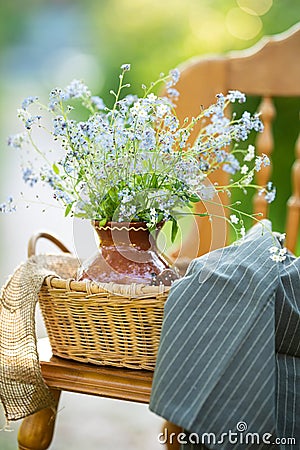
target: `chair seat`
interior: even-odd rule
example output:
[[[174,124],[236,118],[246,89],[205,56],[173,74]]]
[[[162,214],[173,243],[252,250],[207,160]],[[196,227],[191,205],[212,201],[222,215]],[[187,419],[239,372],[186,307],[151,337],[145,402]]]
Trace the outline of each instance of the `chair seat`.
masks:
[[[99,396],[116,399],[145,403],[149,402],[152,384],[153,372],[144,370],[137,370],[124,368],[93,365],[89,363],[81,363],[49,355],[49,340],[46,338],[39,342],[39,349],[41,368],[43,377],[47,385],[51,388],[59,390],[81,393]]]

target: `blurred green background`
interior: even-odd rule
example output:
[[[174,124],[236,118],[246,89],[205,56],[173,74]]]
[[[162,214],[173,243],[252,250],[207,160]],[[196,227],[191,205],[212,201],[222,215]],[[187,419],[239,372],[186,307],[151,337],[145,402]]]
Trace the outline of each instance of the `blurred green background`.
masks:
[[[74,78],[82,78],[93,90],[107,101],[111,98],[108,93],[117,84],[120,64],[131,63],[132,69],[128,76],[133,91],[138,90],[142,82],[146,84],[156,79],[160,72],[165,72],[193,56],[243,49],[252,46],[264,35],[271,35],[285,31],[300,20],[300,2],[295,0],[67,0],[14,0],[0,3],[0,202],[9,195],[16,194],[23,189],[17,164],[17,155],[6,147],[7,136],[18,131],[19,125],[15,112],[24,97],[35,95],[45,96],[52,87],[65,85]],[[271,209],[271,216],[274,221],[274,228],[283,231],[284,227],[285,203],[290,194],[289,173],[294,157],[294,146],[299,130],[299,99],[275,99],[278,114],[274,123],[275,147],[273,156],[274,166],[273,180],[278,190],[277,198]],[[55,219],[36,213],[24,214],[25,208],[13,217],[2,216],[0,228],[1,282],[25,256],[25,241],[31,232],[48,224],[68,241],[70,237],[70,222],[63,228],[66,221],[63,217]],[[16,449],[15,433],[0,433],[0,450]],[[253,98],[247,104],[247,109],[255,110],[260,100]],[[57,439],[54,449],[66,448],[61,440]],[[71,445],[73,450],[78,448],[75,437]],[[111,448],[116,448],[112,436],[110,436]],[[78,428],[81,435],[82,429],[79,416]],[[131,450],[141,448],[130,445]]]

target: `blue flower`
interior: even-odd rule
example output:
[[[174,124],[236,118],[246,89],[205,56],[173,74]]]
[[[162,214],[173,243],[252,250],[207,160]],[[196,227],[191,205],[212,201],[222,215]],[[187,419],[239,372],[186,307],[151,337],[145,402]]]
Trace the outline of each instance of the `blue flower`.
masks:
[[[262,121],[260,119],[258,114],[254,114],[253,118],[252,119],[252,129],[253,129],[257,132],[261,132],[265,129],[264,128]]]
[[[130,71],[131,65],[126,63],[127,64],[122,64],[121,67],[122,70],[125,71]]]
[[[66,192],[59,188],[57,188],[54,192],[53,197],[57,200],[64,200],[62,201],[66,204],[68,204],[72,203],[72,199],[71,198]]]
[[[38,179],[36,175],[33,172],[31,168],[27,168],[23,169],[23,178],[24,182],[28,184],[31,188],[32,187],[37,183]]]
[[[206,130],[207,134],[212,135],[216,134],[216,133],[221,135],[221,134],[225,133],[230,122],[228,118],[224,117],[225,116],[220,117],[216,114],[214,114],[211,119],[211,124],[207,125]]]
[[[219,150],[215,151],[216,162],[221,163],[225,161],[228,155],[228,153],[226,151],[222,150]]]
[[[201,161],[200,164],[200,170],[204,172],[207,172],[210,168],[210,166],[208,162],[206,161]]]
[[[221,108],[223,110],[225,103],[225,98],[223,94],[221,93],[220,93],[216,95],[217,101],[217,106]],[[215,105],[212,105],[212,109],[213,109]]]
[[[174,68],[176,69],[172,69],[169,73],[172,79],[172,81],[174,85],[178,83],[180,76],[180,72],[178,68]]]
[[[216,194],[216,191],[213,185],[210,185],[206,186],[202,184],[199,188],[198,194],[202,200],[212,200]]]
[[[223,171],[224,171],[231,174],[235,174],[240,168],[240,165],[238,161],[233,154],[228,154],[225,161],[227,162],[222,166]]]
[[[265,196],[266,201],[269,203],[273,202],[276,196],[276,190],[275,188],[271,191],[266,193]]]
[[[266,166],[270,165],[270,160],[267,155],[263,154],[261,155],[263,156],[257,156],[255,160],[255,169],[257,172],[260,171],[262,166]]]
[[[9,136],[7,142],[8,146],[18,149],[20,149],[25,141],[26,143],[27,141],[27,135],[24,133],[20,133],[13,135]]]
[[[88,97],[92,96],[87,86],[80,80],[74,79],[65,89],[65,95],[64,99],[75,98],[80,98]]]
[[[246,101],[246,97],[245,94],[240,92],[241,91],[235,90],[229,90],[229,91],[226,97],[231,103],[235,103],[233,102],[237,101],[240,103],[244,103]]]
[[[167,91],[168,96],[171,98],[173,98],[177,99],[179,97],[179,93],[177,89],[173,88],[168,88]]]
[[[169,115],[165,117],[164,122],[164,126],[168,128],[171,132],[175,132],[178,128],[179,126],[179,122],[176,116],[173,116]]]
[[[24,124],[26,129],[31,130],[33,124],[35,123],[41,119],[41,116],[39,115],[32,116],[27,110],[23,109],[17,109],[18,117]]]
[[[28,106],[33,103],[37,101],[38,99],[38,97],[28,96],[30,97],[25,98],[22,103],[21,107],[23,108],[21,109],[27,110]]]
[[[9,197],[7,202],[5,203],[1,203],[0,206],[0,213],[11,213],[16,211],[16,207],[15,205],[12,197]]]
[[[140,146],[141,149],[147,150],[151,150],[155,148],[156,144],[156,134],[154,129],[150,127],[146,127],[142,135],[142,140]]]
[[[180,73],[179,69],[175,68],[176,69],[172,69],[169,73],[169,77],[167,78],[166,87],[169,88],[170,88],[178,83],[180,77]],[[164,74],[162,73],[160,75],[162,79],[164,76]]]
[[[60,88],[56,88],[52,90],[51,91],[49,95],[49,99],[48,108],[51,110],[49,111],[53,111],[56,109],[60,102],[66,99],[66,95]]]
[[[34,116],[28,117],[25,122],[25,127],[26,129],[31,130],[32,126],[41,119],[41,117],[40,115],[36,115]]]
[[[267,190],[265,194],[265,198],[268,203],[269,203],[273,202],[276,196],[276,188],[271,181],[269,181],[266,188]]]
[[[104,110],[106,107],[104,103],[103,99],[98,96],[92,96],[91,99],[91,103],[99,110]]]
[[[65,136],[67,132],[67,123],[64,118],[63,116],[58,116],[53,119],[53,126],[54,130],[53,134],[56,136]]]

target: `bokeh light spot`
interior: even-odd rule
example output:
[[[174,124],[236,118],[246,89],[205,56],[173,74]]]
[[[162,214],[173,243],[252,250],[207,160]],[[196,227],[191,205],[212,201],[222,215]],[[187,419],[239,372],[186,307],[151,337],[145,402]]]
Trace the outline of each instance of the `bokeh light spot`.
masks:
[[[234,36],[240,39],[245,40],[249,40],[254,38],[258,35],[262,28],[262,22],[259,16],[252,15],[248,14],[240,8],[233,8],[228,11],[226,18],[226,25],[229,32]]]
[[[220,43],[224,38],[226,34],[226,28],[224,22],[224,15],[220,11],[216,11],[205,7],[199,8],[190,8],[189,15],[189,21],[190,27],[192,34],[197,40],[200,43],[205,47],[210,49],[210,51],[218,51]]]
[[[266,14],[271,8],[273,4],[273,0],[237,0],[237,2],[240,8],[246,12],[253,15],[258,15],[260,16]]]

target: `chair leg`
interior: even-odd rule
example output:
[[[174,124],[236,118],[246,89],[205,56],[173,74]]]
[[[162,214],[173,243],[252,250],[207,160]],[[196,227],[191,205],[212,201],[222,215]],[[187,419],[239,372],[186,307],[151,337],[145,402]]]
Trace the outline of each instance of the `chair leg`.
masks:
[[[53,437],[55,422],[55,416],[51,408],[47,408],[23,419],[18,434],[18,440],[19,450],[46,450],[50,445]],[[57,407],[60,397],[61,391],[52,389],[51,391],[55,399]]]
[[[163,429],[162,429],[166,442],[165,441],[166,449],[169,450],[180,450],[180,444],[177,439],[178,434],[182,432],[183,431],[181,427],[179,427],[171,422],[165,421],[163,425]]]

